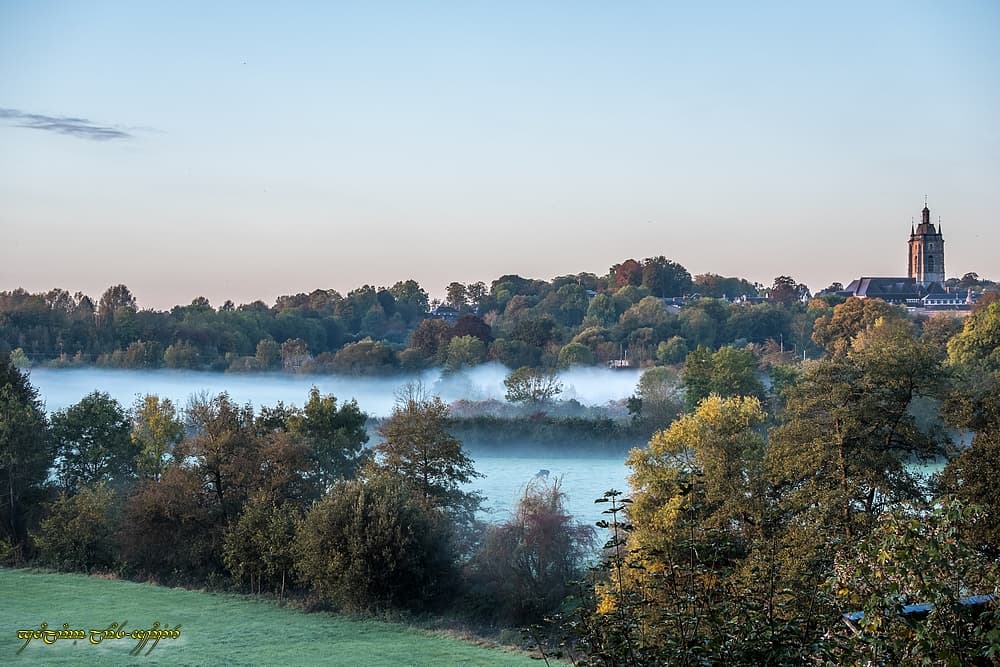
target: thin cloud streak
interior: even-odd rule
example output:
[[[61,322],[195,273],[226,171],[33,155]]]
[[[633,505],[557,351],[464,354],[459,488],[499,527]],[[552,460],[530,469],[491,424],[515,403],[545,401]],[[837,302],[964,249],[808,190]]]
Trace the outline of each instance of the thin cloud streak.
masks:
[[[87,119],[67,116],[52,116],[29,113],[16,109],[0,108],[0,118],[12,120],[15,127],[40,130],[96,141],[108,141],[118,139],[130,139],[135,136],[119,126],[110,126],[97,124]]]

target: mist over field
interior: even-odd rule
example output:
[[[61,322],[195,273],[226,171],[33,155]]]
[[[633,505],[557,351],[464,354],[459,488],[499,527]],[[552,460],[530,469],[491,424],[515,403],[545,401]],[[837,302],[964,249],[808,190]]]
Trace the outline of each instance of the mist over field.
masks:
[[[108,393],[126,408],[133,404],[137,396],[151,394],[170,399],[179,407],[183,407],[191,395],[202,392],[212,395],[225,391],[239,403],[251,402],[255,407],[276,405],[279,401],[300,406],[305,402],[310,387],[316,385],[323,394],[333,394],[341,402],[355,399],[363,411],[374,417],[385,417],[391,412],[397,390],[408,382],[419,381],[448,403],[462,399],[475,401],[491,399],[503,400],[505,392],[503,381],[510,370],[500,364],[491,363],[453,373],[444,373],[439,369],[431,369],[420,374],[377,377],[272,373],[241,374],[166,370],[147,371],[87,368],[75,369],[31,369],[31,382],[38,387],[48,413],[64,409],[94,390]],[[573,368],[558,375],[564,389],[559,399],[574,399],[587,406],[601,405],[628,397],[634,392],[641,370],[611,370],[600,368]]]

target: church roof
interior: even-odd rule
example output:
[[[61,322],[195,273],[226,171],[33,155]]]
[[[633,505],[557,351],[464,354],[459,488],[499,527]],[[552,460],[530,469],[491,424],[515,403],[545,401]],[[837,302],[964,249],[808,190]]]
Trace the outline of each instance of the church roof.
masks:
[[[888,302],[900,304],[917,301],[927,297],[934,298],[955,297],[955,293],[950,293],[939,283],[933,282],[925,286],[919,285],[915,278],[899,277],[861,277],[851,282],[842,293],[861,298],[878,298]]]
[[[886,299],[917,298],[921,297],[921,291],[914,278],[900,277],[862,277],[851,282],[845,290],[859,297],[882,298]]]

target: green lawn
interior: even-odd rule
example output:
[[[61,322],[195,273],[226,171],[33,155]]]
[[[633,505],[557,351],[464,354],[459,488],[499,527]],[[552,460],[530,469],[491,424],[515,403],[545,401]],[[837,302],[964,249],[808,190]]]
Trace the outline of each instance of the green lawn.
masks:
[[[516,666],[541,664],[528,657],[485,648],[451,638],[436,636],[398,624],[351,619],[325,613],[309,613],[238,595],[207,593],[69,574],[45,573],[0,568],[0,664],[87,665],[302,665],[315,664],[352,666],[451,665]],[[181,626],[179,639],[162,639],[150,655],[129,655],[138,642],[128,637],[91,644],[90,629],[104,629],[114,623],[126,622],[125,631],[151,628],[154,621],[168,627]],[[18,630],[38,630],[44,621],[52,631],[61,629],[66,622],[72,630],[86,630],[87,640],[58,639],[49,646],[34,638],[19,656],[17,652],[24,641],[17,638]]]

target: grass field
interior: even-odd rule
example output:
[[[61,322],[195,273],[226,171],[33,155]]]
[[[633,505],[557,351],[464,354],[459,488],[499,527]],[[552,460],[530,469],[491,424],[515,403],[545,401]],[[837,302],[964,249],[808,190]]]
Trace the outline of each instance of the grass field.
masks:
[[[508,653],[390,623],[352,619],[325,613],[309,613],[242,596],[199,592],[69,574],[48,573],[0,568],[0,664],[83,665],[345,665],[350,667],[420,665],[439,667],[453,665],[516,666],[541,664],[527,656]],[[162,639],[147,657],[145,648],[139,655],[129,655],[139,642],[127,636],[91,644],[90,631],[125,622],[124,632],[151,628],[154,622],[170,628],[180,625],[180,637]],[[18,630],[38,630],[44,621],[50,630],[62,629],[65,622],[73,630],[84,630],[88,639],[58,639],[50,645],[33,638],[20,655],[16,655],[25,640],[18,639]]]

